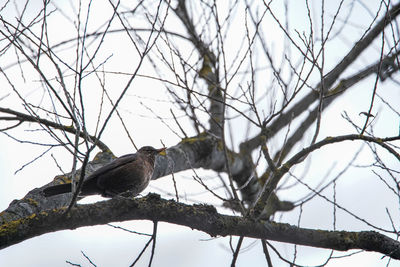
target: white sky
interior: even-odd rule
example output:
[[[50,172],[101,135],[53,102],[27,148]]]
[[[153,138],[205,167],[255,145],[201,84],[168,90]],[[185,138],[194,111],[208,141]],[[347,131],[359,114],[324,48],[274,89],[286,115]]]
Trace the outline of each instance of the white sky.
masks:
[[[98,266],[128,266],[134,259],[147,241],[147,237],[138,236],[105,226],[95,226],[47,234],[33,238],[0,251],[0,266],[71,266],[64,261],[69,261],[86,266],[90,266],[81,253],[82,250]],[[160,223],[157,239],[156,253],[153,266],[230,266],[229,238],[210,239],[208,235],[188,228]],[[29,191],[50,182],[60,172],[49,155],[26,167],[21,172],[15,173],[22,166],[43,152],[45,148],[24,144],[20,144],[0,134],[0,210],[4,210],[12,200],[21,198]],[[139,102],[145,102],[158,114],[170,117],[168,98],[160,82],[138,77],[134,82],[128,96],[121,104],[121,109],[138,146],[146,145],[161,146],[160,139],[169,147],[179,142],[179,138],[173,134],[148,111]],[[392,196],[379,194],[382,185],[372,173],[352,169],[338,185],[338,203],[346,203],[348,208],[362,217],[388,228],[389,221],[383,207],[387,207],[398,217],[397,204]],[[342,118],[341,114],[345,111],[358,123],[362,123],[363,118],[358,115],[360,111],[366,111],[374,78],[370,78],[349,93],[336,105],[332,105],[324,116],[320,136],[322,137],[354,132]],[[319,183],[314,178],[325,175],[333,164],[339,166],[348,160],[359,147],[361,143],[347,142],[343,145],[324,148],[313,156],[313,164],[306,183]],[[99,56],[104,59],[112,55],[108,62],[107,68],[130,72],[134,69],[135,57],[126,52],[133,48],[122,38],[105,44],[105,51]],[[309,203],[302,216],[301,226],[332,229],[332,206],[320,200]],[[121,130],[117,119],[113,119],[108,130],[103,136],[103,140],[113,151],[116,155],[131,153],[133,149],[125,134],[117,135]],[[382,259],[382,255],[377,253],[361,253],[352,257],[339,260],[333,260],[326,266],[385,266],[387,259]],[[247,238],[243,247],[251,247],[240,254],[237,266],[266,266],[265,260],[259,242]],[[337,62],[360,35],[360,31],[354,30],[352,35],[335,41],[331,49],[327,49],[327,70]],[[392,136],[398,134],[398,118],[382,109],[378,114],[386,119],[376,127],[376,135],[381,136]],[[302,247],[299,251],[297,264],[321,264],[330,251]],[[53,33],[52,41],[56,43],[72,33],[68,27],[62,27],[66,20],[54,15],[54,21],[48,26]],[[27,72],[26,83],[18,84],[24,91],[24,95],[33,99],[41,97],[40,86],[32,73]],[[307,31],[307,26],[303,24],[306,13],[299,2],[289,1],[295,27],[301,31]],[[367,230],[366,226],[342,213],[337,225],[339,229],[354,230]],[[178,188],[186,191],[190,200],[190,193],[204,191],[190,179],[191,173],[185,172],[186,179],[178,179]],[[106,1],[96,1],[92,14],[102,20],[91,19],[93,23],[102,24],[110,12],[103,12],[109,8]],[[146,221],[118,223],[134,231],[151,233],[153,223]],[[283,191],[280,195],[282,199],[297,200],[307,192],[306,188],[297,187]],[[72,161],[70,155],[56,149],[54,154],[65,172],[69,172]],[[143,195],[149,192],[157,192],[157,188],[172,188],[170,176],[153,182]],[[112,84],[116,88],[115,94],[121,89],[127,78],[121,75],[110,75],[106,81],[108,85]],[[362,24],[371,19],[361,7],[357,6],[360,11],[352,13],[352,21]],[[0,105],[22,110],[15,95],[0,102]],[[98,102],[94,98],[88,97],[87,109],[89,116],[96,116]],[[297,224],[299,209],[282,215],[282,221]],[[292,259],[293,245],[285,245],[273,242],[288,259]],[[385,93],[395,99],[400,99],[399,88],[392,84]],[[277,39],[272,42],[278,52],[282,43],[279,39],[279,33],[270,36]],[[90,85],[93,81],[89,79],[86,84],[89,95],[97,90]],[[137,266],[147,266],[149,258],[148,252]],[[364,63],[371,59],[366,54],[355,68],[359,68]],[[69,5],[58,2],[65,12],[70,12]],[[337,5],[338,1],[326,1],[328,11],[333,2]],[[22,131],[14,131],[20,136],[33,133]],[[208,201],[209,195],[197,197],[203,201]],[[15,67],[15,77],[20,77],[19,69]],[[342,169],[338,166],[333,172],[337,173]],[[34,6],[29,6],[28,11],[34,10]],[[14,58],[4,58],[13,62]],[[371,157],[366,152],[364,158]],[[203,175],[213,175],[209,171]],[[342,255],[338,251],[333,255]],[[0,88],[0,99],[3,94]],[[278,266],[284,266],[281,262]]]

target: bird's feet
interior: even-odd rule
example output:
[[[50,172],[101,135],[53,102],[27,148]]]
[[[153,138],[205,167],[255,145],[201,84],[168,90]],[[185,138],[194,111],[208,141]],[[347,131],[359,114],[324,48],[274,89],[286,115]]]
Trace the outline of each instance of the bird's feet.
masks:
[[[123,192],[119,194],[114,195],[113,198],[129,199],[133,199],[136,195],[137,194],[133,194],[135,193],[129,190],[124,192]]]

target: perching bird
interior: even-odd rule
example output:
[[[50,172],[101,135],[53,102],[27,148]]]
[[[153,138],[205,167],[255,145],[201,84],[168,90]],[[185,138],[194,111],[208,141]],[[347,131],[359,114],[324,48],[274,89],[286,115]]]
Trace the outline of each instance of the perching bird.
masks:
[[[85,196],[98,194],[107,197],[112,197],[129,190],[133,195],[137,195],[146,188],[153,174],[154,168],[155,156],[167,148],[156,149],[150,146],[144,146],[138,150],[136,154],[128,154],[120,157],[90,174],[83,182],[80,194],[81,196]],[[48,187],[43,190],[45,196],[47,197],[71,192],[71,183],[67,183]]]

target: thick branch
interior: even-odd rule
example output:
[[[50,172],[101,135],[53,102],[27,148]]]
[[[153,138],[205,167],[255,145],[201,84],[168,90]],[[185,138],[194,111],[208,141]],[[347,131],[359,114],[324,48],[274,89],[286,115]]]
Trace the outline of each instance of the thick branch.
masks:
[[[201,168],[213,170],[217,172],[225,172],[227,171],[224,151],[222,141],[210,135],[203,133],[198,136],[184,139],[177,145],[167,149],[167,157],[157,157],[156,162],[156,168],[153,177],[155,179],[174,173],[185,170]],[[255,178],[252,178],[253,170],[253,166],[249,158],[235,152],[228,150],[228,161],[231,174],[233,179],[241,190],[242,196],[242,200],[247,203],[252,203],[255,199],[260,189],[259,184]]]
[[[271,240],[309,246],[339,250],[360,249],[379,252],[395,259],[400,259],[400,243],[381,234],[373,231],[355,232],[316,230],[304,229],[286,224],[267,222],[259,222],[246,218],[219,214],[214,207],[206,205],[188,205],[170,200],[161,199],[159,195],[149,194],[148,196],[138,199],[117,198],[88,205],[80,205],[73,208],[69,214],[65,215],[65,208],[46,211],[26,217],[20,220],[4,224],[0,228],[0,248],[4,248],[35,236],[58,230],[73,229],[84,226],[104,224],[117,221],[136,220],[142,220],[161,221],[185,226],[205,232],[213,236],[226,236],[230,235]]]

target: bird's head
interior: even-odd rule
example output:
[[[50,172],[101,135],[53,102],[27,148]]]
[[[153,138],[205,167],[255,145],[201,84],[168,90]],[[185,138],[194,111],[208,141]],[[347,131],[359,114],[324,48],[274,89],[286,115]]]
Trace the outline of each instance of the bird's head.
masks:
[[[138,150],[138,152],[146,155],[154,157],[155,156],[165,151],[166,149],[166,147],[165,147],[158,149],[153,148],[155,147],[149,146],[144,146]]]

